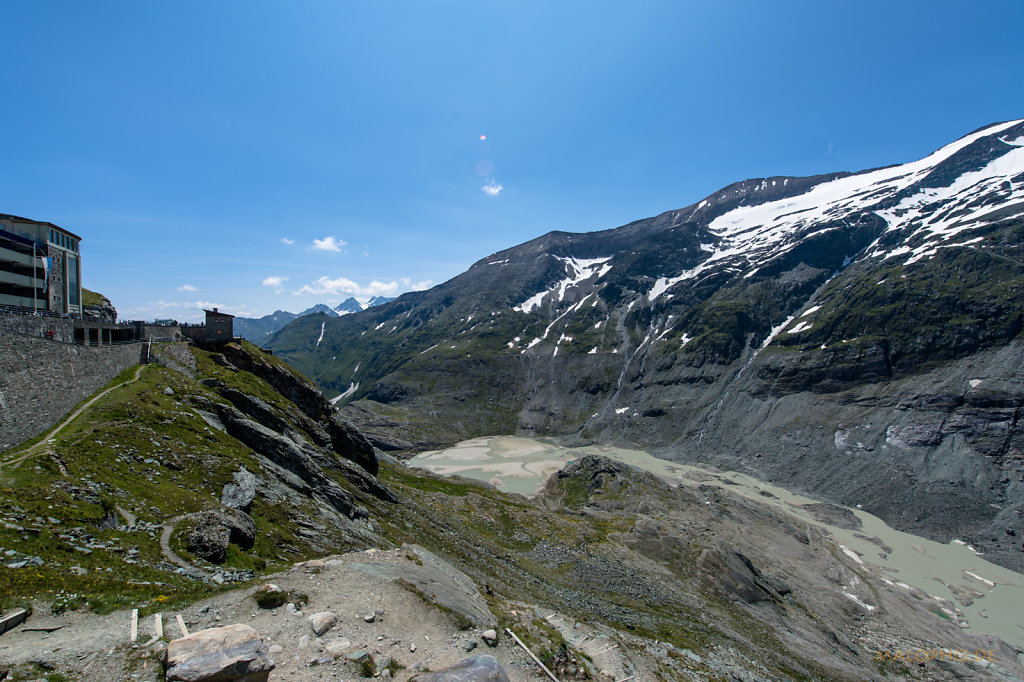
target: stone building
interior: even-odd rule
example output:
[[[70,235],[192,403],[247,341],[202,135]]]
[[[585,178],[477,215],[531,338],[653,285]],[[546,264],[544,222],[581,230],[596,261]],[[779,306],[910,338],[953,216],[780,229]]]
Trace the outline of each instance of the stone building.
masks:
[[[197,342],[211,342],[230,341],[234,339],[233,328],[233,315],[222,313],[216,308],[212,310],[204,310],[206,317],[205,325],[197,326],[181,326],[180,331],[183,336]]]
[[[210,341],[217,341],[221,340],[228,341],[233,339],[233,322],[234,316],[229,314],[219,312],[215,307],[212,311],[208,310],[204,310],[206,317],[206,338]]]
[[[81,263],[79,248],[81,237],[49,222],[43,222],[0,213],[0,307],[12,307],[79,316],[82,312]]]

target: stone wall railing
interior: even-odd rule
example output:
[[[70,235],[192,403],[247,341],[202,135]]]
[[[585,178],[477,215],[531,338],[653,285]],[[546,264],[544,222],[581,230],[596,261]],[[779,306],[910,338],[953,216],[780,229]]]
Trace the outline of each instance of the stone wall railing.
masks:
[[[48,337],[54,340],[69,343],[74,343],[74,321],[70,318],[48,315],[13,314],[0,312],[0,334],[9,333],[35,337]]]

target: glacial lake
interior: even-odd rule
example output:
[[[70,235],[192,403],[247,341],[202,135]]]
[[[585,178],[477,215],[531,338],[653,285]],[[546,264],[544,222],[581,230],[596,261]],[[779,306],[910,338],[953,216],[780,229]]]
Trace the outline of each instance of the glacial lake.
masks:
[[[861,520],[862,527],[854,531],[817,521],[802,505],[818,502],[740,473],[709,469],[662,460],[642,451],[598,445],[569,448],[544,439],[499,436],[473,439],[444,450],[421,453],[407,462],[408,466],[421,467],[442,475],[454,474],[489,482],[504,491],[532,496],[545,479],[569,462],[590,454],[603,455],[650,472],[674,484],[693,486],[702,484],[715,485],[763,504],[779,508],[802,521],[825,529],[846,552],[857,561],[879,567],[888,580],[900,586],[912,586],[955,603],[973,631],[994,634],[1016,647],[1024,648],[1024,576],[987,561],[970,547],[958,541],[943,544],[893,529],[877,517],[858,509],[849,510]],[[954,589],[969,593],[974,597],[973,605],[965,606],[958,601]],[[892,549],[887,554],[868,538],[876,538]]]

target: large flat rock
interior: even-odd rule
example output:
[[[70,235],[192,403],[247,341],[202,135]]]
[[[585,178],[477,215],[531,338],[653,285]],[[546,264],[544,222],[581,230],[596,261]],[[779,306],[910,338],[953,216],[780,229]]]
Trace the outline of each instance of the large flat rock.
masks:
[[[168,646],[166,681],[171,682],[266,682],[275,665],[257,631],[245,624],[236,624],[194,632],[189,636],[171,641]]]
[[[390,580],[402,579],[411,584],[437,605],[456,612],[477,626],[494,626],[495,619],[473,580],[453,565],[419,545],[405,545],[404,549],[415,553],[422,564],[370,562],[356,562],[350,566],[356,570]]]

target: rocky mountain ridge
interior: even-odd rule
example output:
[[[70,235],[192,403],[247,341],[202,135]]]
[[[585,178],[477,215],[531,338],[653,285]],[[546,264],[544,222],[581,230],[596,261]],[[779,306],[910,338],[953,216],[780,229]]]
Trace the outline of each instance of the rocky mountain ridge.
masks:
[[[324,314],[330,317],[335,317],[364,310],[371,307],[383,304],[395,299],[381,296],[375,296],[365,299],[361,302],[354,297],[350,297],[333,308],[325,304],[317,304],[299,313],[292,313],[282,310],[277,310],[273,313],[259,318],[238,317],[234,318],[234,330],[238,335],[255,344],[262,345],[268,340],[271,335],[295,319],[308,315]]]
[[[1024,400],[1019,336],[1024,321],[1024,122],[1014,121],[983,127],[918,161],[869,171],[802,178],[775,177],[737,182],[688,207],[609,230],[580,234],[553,232],[483,259],[449,282],[352,316],[316,322],[301,319],[276,333],[269,345],[340,398],[345,411],[380,448],[420,448],[481,435],[512,433],[555,435],[572,442],[605,442],[641,446],[663,457],[744,470],[800,491],[871,511],[897,527],[940,539],[962,538],[983,549],[990,559],[1021,570],[1024,565],[1019,536],[1024,534],[1024,433],[1018,423]]]

